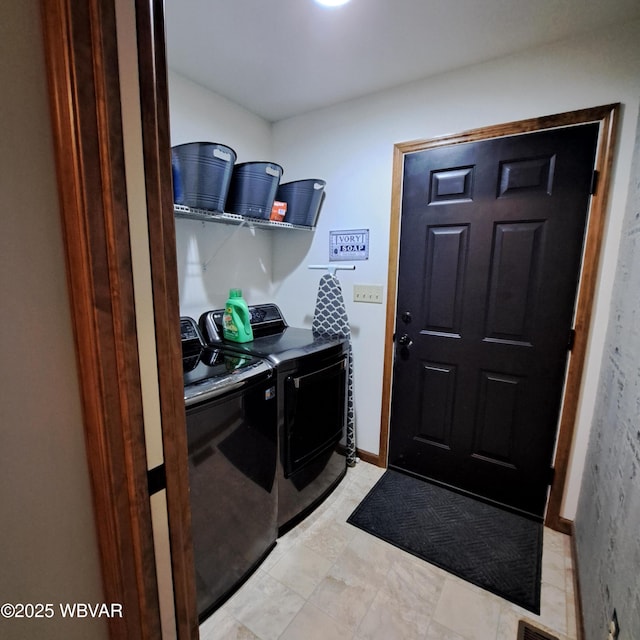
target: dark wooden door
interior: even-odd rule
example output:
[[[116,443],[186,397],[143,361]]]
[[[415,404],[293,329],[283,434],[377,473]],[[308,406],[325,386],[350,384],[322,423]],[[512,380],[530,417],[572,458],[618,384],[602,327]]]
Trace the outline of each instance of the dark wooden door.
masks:
[[[593,172],[598,124],[590,124],[436,148],[406,155],[404,165],[395,352],[389,449],[389,465],[541,517],[544,511],[557,428]]]

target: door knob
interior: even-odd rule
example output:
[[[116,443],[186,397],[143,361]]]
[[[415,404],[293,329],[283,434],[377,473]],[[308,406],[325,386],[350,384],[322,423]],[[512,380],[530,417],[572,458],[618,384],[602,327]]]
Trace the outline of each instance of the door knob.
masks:
[[[407,335],[406,333],[401,335],[398,339],[398,344],[399,344],[404,347],[409,347],[412,345],[412,341],[408,334]]]

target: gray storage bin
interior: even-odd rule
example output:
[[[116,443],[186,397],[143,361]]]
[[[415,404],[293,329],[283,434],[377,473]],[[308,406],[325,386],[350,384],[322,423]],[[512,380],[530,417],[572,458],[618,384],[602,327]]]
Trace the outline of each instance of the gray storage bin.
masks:
[[[277,191],[276,200],[286,202],[287,204],[287,209],[284,221],[293,224],[312,227],[315,226],[319,212],[324,196],[325,181],[318,179],[306,179],[291,182],[280,185]]]
[[[204,142],[194,142],[173,146],[172,152],[174,203],[219,212],[224,212],[233,169],[236,158],[236,153],[232,148],[218,143]]]
[[[228,194],[227,207],[228,212],[261,219],[269,219],[279,182],[284,170],[280,165],[269,162],[248,162],[235,165]]]

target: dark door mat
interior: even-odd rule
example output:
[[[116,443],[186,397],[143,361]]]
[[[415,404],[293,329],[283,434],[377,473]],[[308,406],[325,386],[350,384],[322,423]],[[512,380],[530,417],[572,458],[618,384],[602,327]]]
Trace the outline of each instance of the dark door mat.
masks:
[[[459,577],[522,607],[536,614],[540,614],[540,591],[543,527],[541,523],[404,474],[388,469],[347,520],[351,524]]]

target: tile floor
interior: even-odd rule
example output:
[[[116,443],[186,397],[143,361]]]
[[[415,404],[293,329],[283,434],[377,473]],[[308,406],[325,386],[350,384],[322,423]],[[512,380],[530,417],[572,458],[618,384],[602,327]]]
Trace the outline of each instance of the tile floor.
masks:
[[[521,608],[461,580],[346,523],[346,519],[384,471],[379,468],[360,461],[325,502],[303,522],[279,540],[276,547],[256,572],[230,600],[200,626],[201,640],[516,640],[518,619],[525,618],[562,640],[576,640],[573,577],[569,538],[551,530],[544,530],[541,616],[536,616]]]

